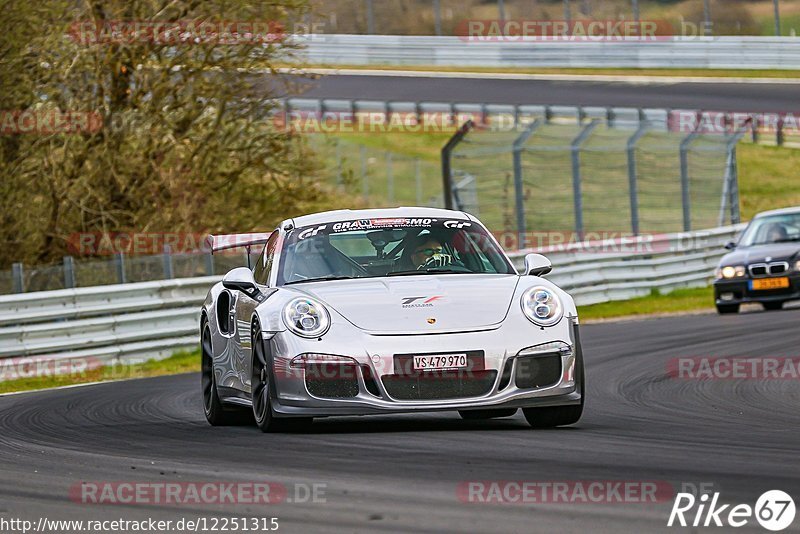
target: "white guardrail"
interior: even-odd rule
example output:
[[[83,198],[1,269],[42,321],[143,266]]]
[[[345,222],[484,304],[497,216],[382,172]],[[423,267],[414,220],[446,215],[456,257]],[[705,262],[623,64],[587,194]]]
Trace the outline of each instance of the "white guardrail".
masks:
[[[200,306],[208,290],[220,277],[207,277],[82,288],[0,296],[0,381],[16,377],[7,369],[21,361],[50,363],[77,360],[91,361],[91,365],[107,365],[164,358],[179,350],[197,348]],[[537,250],[551,259],[555,270],[548,278],[570,292],[580,305],[631,298],[648,294],[654,289],[667,291],[677,288],[707,286],[711,280],[713,269],[724,252],[723,245],[734,238],[743,225],[711,230],[590,242],[579,242]],[[526,250],[510,254],[517,268],[521,266]]]
[[[534,38],[492,41],[453,36],[422,36],[311,34],[297,39],[307,47],[300,55],[313,64],[344,65],[406,65],[487,67],[668,68],[764,69],[800,69],[800,37],[673,37],[650,41],[595,41],[589,42],[561,40],[545,41]]]

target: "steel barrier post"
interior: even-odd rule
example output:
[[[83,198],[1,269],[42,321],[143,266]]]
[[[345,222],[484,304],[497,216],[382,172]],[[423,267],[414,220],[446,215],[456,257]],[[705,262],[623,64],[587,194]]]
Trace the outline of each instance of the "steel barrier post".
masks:
[[[12,281],[13,289],[12,289],[14,293],[24,293],[24,269],[22,263],[12,263]]]
[[[76,279],[75,274],[74,261],[73,257],[69,256],[63,256],[64,284],[64,288],[70,289],[76,287]]]
[[[359,150],[360,162],[362,181],[362,194],[365,201],[369,198],[369,188],[367,167],[366,148],[364,145],[359,145]]]
[[[680,161],[681,183],[683,218],[683,230],[686,232],[691,231],[691,208],[690,187],[688,163],[688,152],[689,146],[699,134],[698,132],[692,132],[683,139],[680,144]]]
[[[455,133],[447,142],[441,150],[441,160],[442,170],[444,205],[445,209],[453,209],[453,197],[452,174],[451,162],[452,152],[456,146],[460,143],[469,131],[474,127],[474,122],[468,119]]]
[[[415,179],[416,203],[420,207],[422,203],[422,179],[420,165],[420,159],[416,157],[414,165]]]
[[[524,145],[538,128],[542,122],[537,119],[527,127],[513,142],[513,162],[515,193],[515,202],[517,223],[518,243],[519,250],[526,248],[526,222],[524,202],[524,186],[522,172],[522,152]]]
[[[124,252],[119,252],[114,255],[114,260],[116,268],[118,281],[121,285],[127,282],[124,259]]]
[[[173,265],[172,258],[171,249],[169,245],[165,245],[163,249],[162,259],[163,263],[164,279],[173,279]]]
[[[208,252],[205,256],[205,264],[206,274],[210,276],[214,275],[214,258],[212,253]]]
[[[387,199],[390,204],[394,204],[394,187],[393,164],[393,159],[391,151],[387,151],[385,155],[386,163],[387,187]]]
[[[571,143],[572,176],[575,229],[578,239],[582,239],[584,234],[583,209],[583,203],[581,187],[580,162],[580,149],[583,142],[590,136],[592,132],[600,123],[599,119],[593,119],[590,123],[586,125]]]
[[[639,225],[638,200],[637,168],[635,151],[636,145],[641,138],[649,130],[649,123],[645,122],[640,124],[638,130],[628,139],[626,145],[627,155],[629,186],[629,192],[631,227],[634,235],[640,235]]]

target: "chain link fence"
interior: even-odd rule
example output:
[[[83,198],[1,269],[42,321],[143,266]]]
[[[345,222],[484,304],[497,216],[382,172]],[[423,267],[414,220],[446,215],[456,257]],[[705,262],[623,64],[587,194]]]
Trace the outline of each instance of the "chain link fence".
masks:
[[[309,13],[301,20],[296,21],[297,29],[317,33],[410,35],[452,35],[463,27],[465,19],[573,21],[583,19],[661,20],[665,18],[671,19],[676,33],[681,30],[680,21],[691,21],[695,32],[704,35],[796,35],[800,30],[800,22],[792,9],[792,15],[781,17],[779,6],[780,0],[773,0],[775,8],[756,18],[749,10],[741,6],[725,9],[712,9],[708,0],[698,1],[667,9],[664,3],[645,0],[622,0],[614,2],[591,0],[560,0],[541,2],[526,0],[311,0]]]
[[[582,240],[588,236],[635,235],[684,231],[734,224],[740,221],[735,146],[743,135],[742,131],[725,134],[678,133],[665,130],[646,120],[637,123],[608,121],[598,117],[526,116],[527,124],[510,132],[478,127],[468,131],[449,154],[454,207],[476,214],[492,231],[503,235],[503,245],[510,249],[549,245],[548,237],[562,239],[567,234]]]
[[[62,264],[41,266],[31,266],[15,263],[10,270],[0,271],[0,294],[5,294],[53,290],[180,278],[190,278],[211,275],[223,275],[233,268],[248,265],[247,253],[225,253],[214,255],[207,253],[165,254],[133,256],[117,254],[106,259],[96,259],[76,260],[70,256],[64,257]]]
[[[371,147],[339,138],[322,135],[308,135],[308,141],[323,164],[319,172],[321,180],[336,190],[354,197],[361,197],[366,206],[382,207],[397,206],[439,206],[443,204],[442,185],[440,177],[441,170],[437,164],[427,160]]]

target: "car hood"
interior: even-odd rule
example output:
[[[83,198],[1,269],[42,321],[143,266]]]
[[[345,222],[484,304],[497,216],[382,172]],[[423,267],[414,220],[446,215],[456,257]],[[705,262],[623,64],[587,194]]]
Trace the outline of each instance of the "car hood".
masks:
[[[507,314],[519,279],[517,275],[463,274],[418,275],[320,282],[295,285],[295,289],[317,298],[334,309],[357,327],[365,331],[385,333],[434,332],[472,330],[494,326],[503,321]]]
[[[739,248],[724,256],[721,261],[721,265],[747,265],[767,262],[766,258],[772,258],[768,261],[788,261],[796,257],[800,251],[800,243],[793,242],[791,243],[778,243],[763,245],[759,245]]]

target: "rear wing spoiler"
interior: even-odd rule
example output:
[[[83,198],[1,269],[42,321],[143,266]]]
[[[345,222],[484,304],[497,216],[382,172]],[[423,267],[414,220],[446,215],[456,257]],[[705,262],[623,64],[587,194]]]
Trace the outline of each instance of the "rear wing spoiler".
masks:
[[[242,247],[246,248],[248,259],[248,266],[250,266],[250,253],[253,246],[265,244],[269,240],[270,233],[245,233],[242,234],[210,235],[211,253]]]

